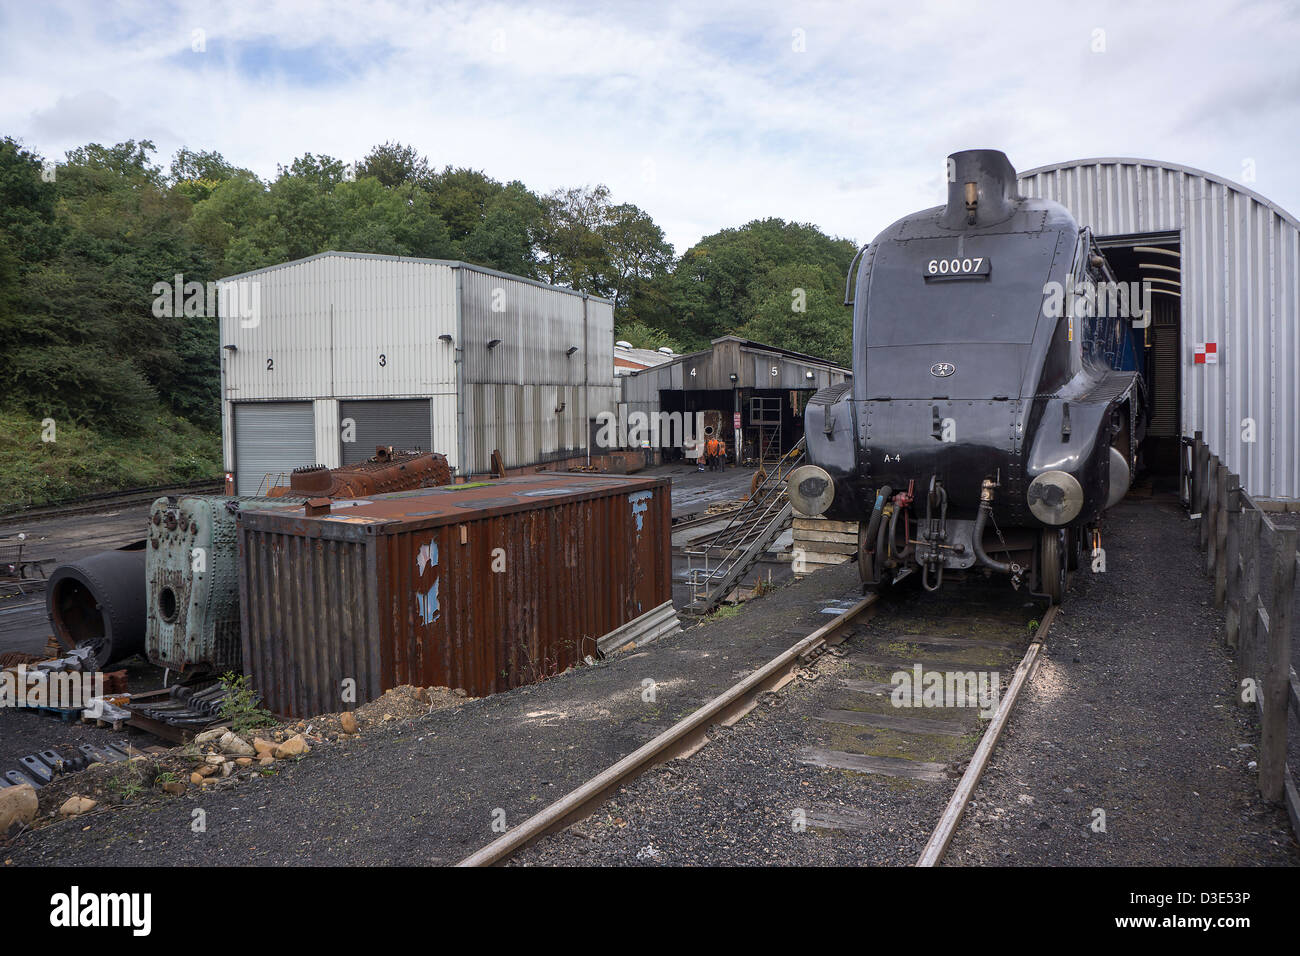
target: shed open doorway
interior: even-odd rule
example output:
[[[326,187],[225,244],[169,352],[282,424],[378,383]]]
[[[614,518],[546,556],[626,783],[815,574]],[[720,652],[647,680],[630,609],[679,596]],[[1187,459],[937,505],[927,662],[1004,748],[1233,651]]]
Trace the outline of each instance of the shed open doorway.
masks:
[[[1119,283],[1145,283],[1149,291],[1150,318],[1142,337],[1144,360],[1142,364],[1150,408],[1149,422],[1142,453],[1144,470],[1150,475],[1163,478],[1178,475],[1181,426],[1181,245],[1179,232],[1161,232],[1097,238]]]

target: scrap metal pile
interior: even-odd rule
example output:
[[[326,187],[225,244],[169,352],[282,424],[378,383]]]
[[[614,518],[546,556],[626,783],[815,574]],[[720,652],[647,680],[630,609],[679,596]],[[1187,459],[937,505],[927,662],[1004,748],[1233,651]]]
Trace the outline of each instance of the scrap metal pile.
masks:
[[[272,497],[293,496],[347,499],[412,489],[443,486],[451,483],[451,472],[445,456],[427,453],[395,453],[392,447],[378,446],[375,455],[366,462],[330,469],[318,465],[295,469],[290,475],[289,487],[277,486],[268,493]]]
[[[163,497],[154,502],[144,540],[56,567],[49,580],[45,605],[55,633],[63,645],[87,648],[95,667],[101,671],[141,653],[152,663],[180,674],[191,695],[196,681],[242,670],[237,556],[239,515],[252,511],[299,508],[309,499],[343,499],[450,484],[451,476],[445,456],[426,452],[398,452],[382,445],[368,461],[332,469],[314,465],[293,471],[288,486],[273,488],[267,497],[209,496]],[[207,695],[128,704],[128,708],[155,732],[167,726],[191,730],[216,720],[216,709],[205,707]]]
[[[671,503],[668,479],[552,473],[454,484],[444,456],[379,450],[368,462],[336,469],[302,468],[266,497],[205,496],[163,497],[154,502],[145,539],[132,549],[104,554],[57,570],[47,603],[57,631],[69,644],[82,640],[98,660],[119,660],[133,651],[181,676],[180,686],[134,695],[124,703],[132,726],[179,741],[220,720],[227,673],[247,677],[246,690],[275,715],[298,717],[333,712],[348,681],[360,705],[401,684],[454,687],[478,697],[545,679],[604,652],[607,644],[652,640],[678,627],[671,599],[669,544]]]
[[[75,752],[68,748],[53,748],[22,757],[19,762],[21,769],[7,769],[0,778],[0,789],[27,784],[38,790],[50,783],[58,776],[83,770],[94,763],[112,763],[129,760],[136,751],[127,744],[108,743],[102,747],[91,744],[78,745]]]

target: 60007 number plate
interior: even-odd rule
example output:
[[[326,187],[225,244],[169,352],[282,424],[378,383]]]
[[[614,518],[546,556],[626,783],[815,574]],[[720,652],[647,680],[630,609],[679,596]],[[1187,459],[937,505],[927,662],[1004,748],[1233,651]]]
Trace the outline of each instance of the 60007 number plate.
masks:
[[[980,278],[989,276],[991,269],[990,258],[980,256],[972,257],[957,257],[931,258],[923,268],[923,276],[928,280]]]

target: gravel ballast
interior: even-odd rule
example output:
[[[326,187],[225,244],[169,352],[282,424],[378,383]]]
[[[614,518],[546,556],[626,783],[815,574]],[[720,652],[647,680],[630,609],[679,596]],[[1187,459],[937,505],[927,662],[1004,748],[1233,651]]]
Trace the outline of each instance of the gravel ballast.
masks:
[[[579,668],[545,682],[412,719],[387,721],[383,730],[317,746],[301,761],[279,762],[266,777],[203,793],[192,790],[180,797],[153,795],[139,804],[41,828],[0,849],[0,859],[13,865],[329,865],[444,864],[456,862],[500,835],[493,826],[512,826],[641,745],[827,620],[819,609],[828,602],[858,599],[857,566],[850,564],[783,587],[735,613],[592,666]],[[204,809],[206,831],[196,834],[190,827],[195,809]],[[645,700],[645,681],[655,682],[654,701]]]
[[[857,600],[856,567],[850,563],[781,588],[724,618],[549,681],[412,719],[404,717],[357,738],[321,744],[299,762],[277,762],[274,775],[211,792],[161,797],[30,832],[0,851],[0,859],[11,865],[443,864],[456,862],[602,770],[830,619],[824,607]],[[1107,523],[1105,574],[1080,573],[1051,633],[1040,670],[1026,688],[945,864],[1295,864],[1300,860],[1283,811],[1260,802],[1252,769],[1258,735],[1251,713],[1233,705],[1232,671],[1191,525],[1172,499],[1156,499],[1119,505]],[[634,780],[585,821],[528,847],[513,860],[521,865],[913,864],[977,741],[982,724],[972,712],[946,708],[913,715],[958,725],[948,733],[905,734],[826,719],[828,714],[876,709],[853,688],[890,679],[879,663],[914,658],[1011,673],[1043,608],[1000,586],[970,582],[933,597],[906,586],[836,654],[828,654],[733,727],[715,729],[703,749]],[[935,779],[901,779],[809,765],[805,757],[817,748],[942,766]],[[1105,833],[1090,828],[1097,806],[1107,811]],[[205,810],[206,831],[192,831],[193,810]]]

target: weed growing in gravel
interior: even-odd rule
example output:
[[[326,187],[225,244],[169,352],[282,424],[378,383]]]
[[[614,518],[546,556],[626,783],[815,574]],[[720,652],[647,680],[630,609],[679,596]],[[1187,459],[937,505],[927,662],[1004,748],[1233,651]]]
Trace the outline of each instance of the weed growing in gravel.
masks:
[[[130,800],[146,790],[147,784],[135,761],[122,764],[109,778],[105,784],[106,788],[124,802]]]
[[[238,735],[256,728],[273,725],[274,721],[272,714],[267,710],[259,706],[260,698],[248,685],[248,677],[228,672],[219,679],[227,692],[220,708],[220,716],[230,722],[231,729]]]

